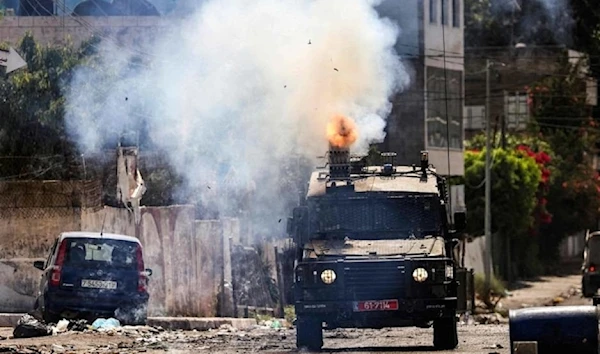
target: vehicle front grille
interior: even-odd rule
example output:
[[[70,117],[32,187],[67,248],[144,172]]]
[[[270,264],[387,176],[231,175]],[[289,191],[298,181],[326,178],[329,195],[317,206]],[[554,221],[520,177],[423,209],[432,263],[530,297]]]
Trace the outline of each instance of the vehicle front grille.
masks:
[[[398,261],[385,261],[381,262],[354,262],[344,264],[344,280],[346,297],[350,300],[376,300],[400,298],[404,297],[406,292],[405,285],[405,276],[404,262]]]

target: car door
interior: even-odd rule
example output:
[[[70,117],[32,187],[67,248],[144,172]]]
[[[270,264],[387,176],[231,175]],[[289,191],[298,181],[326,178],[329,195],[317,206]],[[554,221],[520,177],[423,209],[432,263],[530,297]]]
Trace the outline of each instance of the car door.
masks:
[[[51,267],[52,262],[57,248],[59,238],[56,239],[51,248],[48,256],[46,260],[45,259],[44,269],[41,274],[38,286],[38,290],[37,299],[39,306],[43,308],[44,304],[44,297],[43,295],[46,291],[48,283],[48,279]]]

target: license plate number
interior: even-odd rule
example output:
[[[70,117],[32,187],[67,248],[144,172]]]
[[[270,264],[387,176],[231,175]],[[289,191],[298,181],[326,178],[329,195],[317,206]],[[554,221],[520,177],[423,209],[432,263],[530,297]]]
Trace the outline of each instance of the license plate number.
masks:
[[[117,282],[113,281],[105,281],[97,280],[83,279],[81,283],[81,286],[87,288],[109,289],[116,289],[117,287]]]
[[[354,302],[354,312],[379,311],[391,311],[400,309],[397,300],[375,300],[373,301],[364,301]]]

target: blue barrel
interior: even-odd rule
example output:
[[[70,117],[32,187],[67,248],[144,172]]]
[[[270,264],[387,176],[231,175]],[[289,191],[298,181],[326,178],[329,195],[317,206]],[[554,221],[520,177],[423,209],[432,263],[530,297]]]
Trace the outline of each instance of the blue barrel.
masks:
[[[547,307],[531,308],[509,311],[509,329],[511,345],[511,349],[514,350],[513,342],[526,341],[534,341],[538,343],[538,354],[549,353],[590,353],[598,354],[598,341],[599,325],[597,308],[593,306],[566,306],[562,307]]]

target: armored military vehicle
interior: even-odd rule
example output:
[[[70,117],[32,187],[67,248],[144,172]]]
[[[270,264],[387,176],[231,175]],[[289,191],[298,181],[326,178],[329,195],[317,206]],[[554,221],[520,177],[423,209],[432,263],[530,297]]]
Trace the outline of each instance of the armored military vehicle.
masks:
[[[459,284],[455,276],[457,268],[452,251],[457,242],[455,236],[465,225],[465,213],[455,213],[452,228],[446,210],[448,201],[446,182],[429,163],[428,152],[422,152],[420,166],[395,166],[393,153],[381,154],[386,161],[380,166],[366,166],[363,159],[352,159],[346,149],[330,148],[327,166],[312,173],[304,203],[294,209],[293,215],[288,221],[288,231],[297,245],[294,280],[294,290],[298,347],[318,351],[323,345],[323,329],[346,328],[375,328],[409,326],[433,327],[433,344],[438,349],[454,349],[457,345],[457,295]]]

